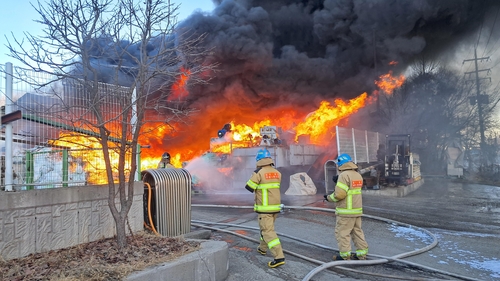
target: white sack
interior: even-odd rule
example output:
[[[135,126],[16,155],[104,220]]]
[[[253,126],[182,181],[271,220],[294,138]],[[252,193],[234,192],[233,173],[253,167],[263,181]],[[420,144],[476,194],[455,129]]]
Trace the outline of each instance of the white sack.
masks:
[[[316,194],[317,190],[311,178],[304,172],[300,172],[302,173],[297,173],[290,176],[290,185],[288,189],[285,193],[287,195],[312,195]]]

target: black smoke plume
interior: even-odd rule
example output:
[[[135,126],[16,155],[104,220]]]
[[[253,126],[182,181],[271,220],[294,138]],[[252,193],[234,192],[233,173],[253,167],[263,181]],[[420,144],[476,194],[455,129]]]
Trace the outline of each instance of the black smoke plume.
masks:
[[[252,102],[264,108],[283,101],[299,104],[315,102],[319,99],[337,97],[350,98],[374,89],[374,80],[394,67],[388,65],[392,61],[398,62],[399,69],[403,69],[418,55],[437,56],[454,45],[473,36],[481,24],[487,11],[499,4],[494,1],[468,0],[425,0],[405,1],[383,0],[311,0],[307,1],[225,0],[216,2],[217,6],[212,13],[195,13],[179,25],[180,29],[207,35],[205,47],[213,51],[213,55],[206,58],[207,62],[220,62],[220,70],[210,84],[196,87],[190,92],[195,100],[209,100],[237,95],[236,101]],[[230,90],[235,94],[226,94]]]
[[[449,52],[462,44],[474,44],[477,39],[477,33],[487,16],[498,9],[500,2],[492,0],[264,0],[218,0],[214,10],[208,13],[196,12],[178,24],[178,33],[167,36],[173,45],[187,37],[205,35],[202,46],[211,53],[202,59],[204,64],[218,63],[217,71],[210,74],[210,83],[191,85],[187,101],[191,107],[201,109],[192,122],[198,126],[190,136],[192,140],[183,139],[177,143],[168,143],[173,146],[191,143],[214,136],[223,124],[230,122],[252,123],[272,114],[276,117],[290,108],[305,114],[317,108],[320,101],[336,98],[352,98],[364,92],[372,93],[375,88],[374,81],[381,75],[393,70],[395,74],[406,69],[415,58],[424,55],[430,58],[450,57]],[[118,59],[112,50],[111,54],[96,54],[96,58],[107,57],[109,65]],[[150,48],[152,53],[159,51],[153,42]],[[124,63],[124,65],[133,67],[133,63]],[[119,58],[132,61],[132,58]],[[397,66],[389,65],[395,61]],[[176,67],[184,65],[181,61]],[[128,54],[135,53],[131,49]]]

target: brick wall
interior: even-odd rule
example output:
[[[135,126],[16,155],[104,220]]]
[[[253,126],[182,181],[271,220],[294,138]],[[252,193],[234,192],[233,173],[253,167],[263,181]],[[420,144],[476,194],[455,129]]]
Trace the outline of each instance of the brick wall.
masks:
[[[79,244],[115,236],[115,224],[107,203],[108,191],[107,186],[83,186],[79,187],[35,190],[16,192],[0,192],[0,257],[6,260],[23,257],[29,254],[70,247]],[[136,182],[134,189],[134,198],[132,207],[129,213],[129,222],[131,229],[135,232],[143,230],[143,182]]]

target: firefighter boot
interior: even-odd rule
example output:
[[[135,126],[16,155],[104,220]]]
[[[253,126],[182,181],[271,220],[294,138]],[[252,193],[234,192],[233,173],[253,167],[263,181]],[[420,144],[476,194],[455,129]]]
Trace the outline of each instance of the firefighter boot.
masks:
[[[271,268],[275,268],[284,264],[285,264],[285,259],[283,258],[281,259],[275,259],[272,261],[268,262],[268,266]]]
[[[358,256],[354,253],[352,253],[350,259],[353,260],[366,260],[366,256]]]
[[[257,249],[258,253],[262,255],[266,255],[266,251],[261,250],[259,247]]]
[[[337,254],[334,256],[333,255],[333,260],[335,261],[350,260],[351,258],[350,256],[344,257],[346,258],[342,257],[339,253]]]

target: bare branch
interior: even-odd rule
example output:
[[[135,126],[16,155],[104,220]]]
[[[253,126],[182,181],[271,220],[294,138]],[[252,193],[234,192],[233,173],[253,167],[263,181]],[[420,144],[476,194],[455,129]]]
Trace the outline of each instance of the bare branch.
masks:
[[[40,17],[36,22],[43,26],[43,35],[37,36],[27,33],[20,40],[13,35],[6,41],[11,56],[24,64],[25,68],[17,68],[16,79],[33,86],[38,94],[59,100],[51,105],[33,108],[33,104],[25,105],[24,109],[31,112],[33,119],[46,125],[59,128],[61,133],[83,134],[98,140],[102,149],[109,189],[108,204],[116,224],[118,245],[126,246],[125,231],[125,220],[132,205],[134,176],[137,168],[137,147],[141,140],[154,134],[160,129],[176,130],[176,124],[185,123],[188,116],[197,110],[187,106],[185,101],[179,98],[173,99],[173,87],[181,77],[187,78],[184,86],[208,82],[201,74],[208,70],[214,71],[217,65],[205,65],[198,63],[211,51],[201,48],[205,35],[190,35],[189,31],[176,29],[176,15],[179,7],[166,0],[147,0],[143,1],[125,0],[49,0],[43,3],[37,2],[33,7]],[[43,74],[46,79],[34,79],[33,73]],[[111,158],[118,154],[118,164]],[[115,199],[119,200],[119,206],[115,206]]]

